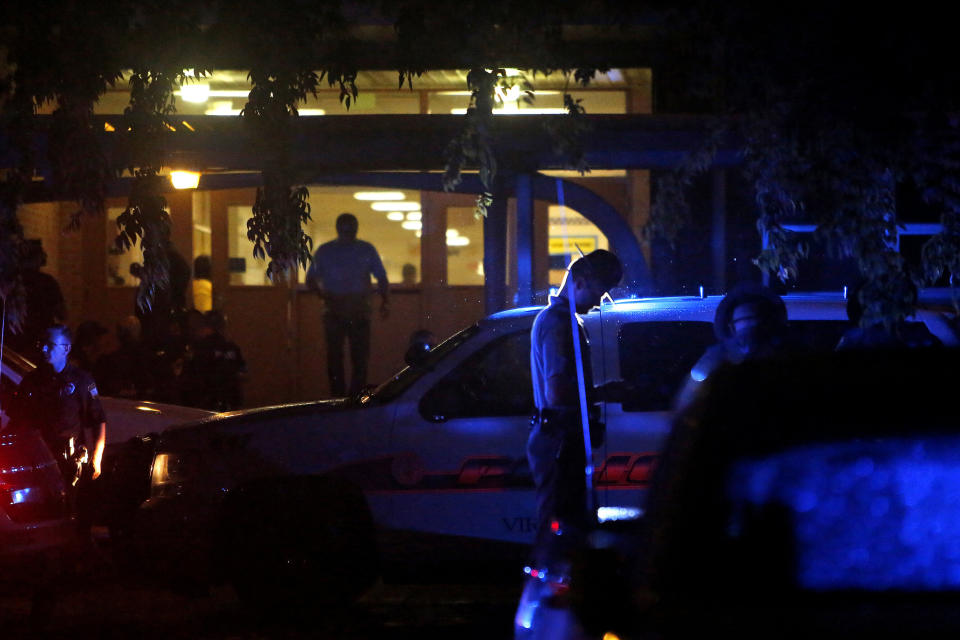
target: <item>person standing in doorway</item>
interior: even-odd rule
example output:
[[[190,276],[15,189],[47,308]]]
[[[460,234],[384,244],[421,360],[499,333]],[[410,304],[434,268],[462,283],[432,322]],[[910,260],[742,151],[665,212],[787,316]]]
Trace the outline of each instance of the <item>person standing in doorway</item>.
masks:
[[[307,274],[307,283],[310,288],[318,291],[325,304],[324,322],[327,348],[327,366],[331,394],[336,397],[343,397],[348,390],[344,372],[344,342],[349,340],[351,361],[350,396],[357,393],[365,386],[370,347],[371,309],[370,299],[372,275],[376,280],[381,299],[380,316],[387,319],[389,313],[389,283],[380,257],[373,245],[357,238],[358,219],[350,213],[342,213],[336,220],[337,238],[320,246],[313,256],[313,262]]]

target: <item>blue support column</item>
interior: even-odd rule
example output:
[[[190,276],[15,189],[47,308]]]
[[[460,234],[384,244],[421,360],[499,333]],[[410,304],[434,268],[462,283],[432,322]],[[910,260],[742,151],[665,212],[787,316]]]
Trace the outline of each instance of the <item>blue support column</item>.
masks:
[[[484,252],[483,265],[485,277],[485,311],[488,315],[504,309],[506,305],[506,261],[507,195],[503,190],[498,190],[484,220]]]
[[[516,211],[516,230],[517,252],[516,260],[517,270],[517,285],[516,306],[526,306],[534,303],[534,270],[533,266],[534,246],[533,218],[534,214],[534,200],[530,174],[522,173],[517,175],[515,185]]]

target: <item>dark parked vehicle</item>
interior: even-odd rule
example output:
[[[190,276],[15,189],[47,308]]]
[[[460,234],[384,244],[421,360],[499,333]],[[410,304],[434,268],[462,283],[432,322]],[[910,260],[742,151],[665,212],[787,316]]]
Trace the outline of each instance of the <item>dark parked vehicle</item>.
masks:
[[[530,634],[546,638],[600,638],[609,631],[622,638],[711,636],[816,637],[956,635],[960,627],[960,422],[955,392],[960,353],[953,349],[844,352],[751,363],[718,371],[701,389],[693,404],[676,418],[650,487],[646,513],[634,533],[618,536],[602,529],[571,571],[562,596],[543,600]]]
[[[38,576],[44,554],[56,549],[64,548],[73,541],[74,526],[67,509],[65,489],[57,463],[37,432],[17,434],[0,433],[0,582],[11,580],[20,587]]]

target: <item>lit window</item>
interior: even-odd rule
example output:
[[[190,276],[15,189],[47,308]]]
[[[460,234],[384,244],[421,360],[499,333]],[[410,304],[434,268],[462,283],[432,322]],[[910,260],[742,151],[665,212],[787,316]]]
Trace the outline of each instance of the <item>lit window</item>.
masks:
[[[229,226],[228,249],[229,260],[228,265],[231,285],[267,285],[271,284],[266,275],[268,260],[253,258],[254,243],[247,238],[247,221],[252,217],[252,206],[228,206],[228,222]]]
[[[581,251],[585,254],[598,249],[609,249],[609,244],[605,235],[589,220],[573,209],[551,204],[548,209],[549,223],[549,285],[558,286],[569,263],[575,258],[579,256]]]
[[[448,283],[452,285],[465,285],[482,286],[484,282],[483,261],[483,221],[475,217],[475,209],[471,207],[448,207],[447,212],[447,227],[446,234]]]
[[[420,211],[420,192],[411,190],[385,192],[391,200],[378,201],[372,200],[375,190],[360,186],[339,187],[314,185],[309,187],[312,219],[304,225],[304,231],[313,238],[314,250],[322,244],[336,238],[335,222],[337,217],[344,212],[351,213],[357,217],[359,225],[357,238],[372,243],[380,256],[390,283],[397,284],[404,282],[411,283],[411,272],[414,282],[419,281],[421,244],[420,237],[420,221],[407,219],[407,212]],[[299,279],[301,283],[305,282],[305,270],[300,269]],[[390,207],[398,204],[404,205],[404,212]],[[371,204],[384,205],[379,211],[372,208]],[[362,200],[355,197],[358,192],[365,194]]]

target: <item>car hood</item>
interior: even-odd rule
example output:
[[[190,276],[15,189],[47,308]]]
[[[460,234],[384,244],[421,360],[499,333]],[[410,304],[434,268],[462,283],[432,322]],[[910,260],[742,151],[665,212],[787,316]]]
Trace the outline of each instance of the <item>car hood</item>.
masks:
[[[281,471],[310,473],[349,463],[384,445],[383,428],[389,421],[387,414],[393,409],[376,406],[367,406],[348,399],[322,401],[266,407],[214,415],[203,422],[168,429],[161,434],[157,446],[157,452],[200,450],[207,452],[222,465],[236,469],[239,474],[249,477]]]
[[[200,416],[192,423],[173,425],[168,431],[169,433],[195,429],[214,429],[237,426],[247,423],[273,423],[277,421],[306,417],[317,414],[357,408],[359,404],[348,398],[326,400],[268,406],[218,413],[204,412],[208,415]]]
[[[134,437],[162,431],[174,425],[193,423],[209,419],[217,414],[213,412],[196,408],[154,402],[102,396],[100,400],[106,414],[107,430],[107,444],[124,442]]]

